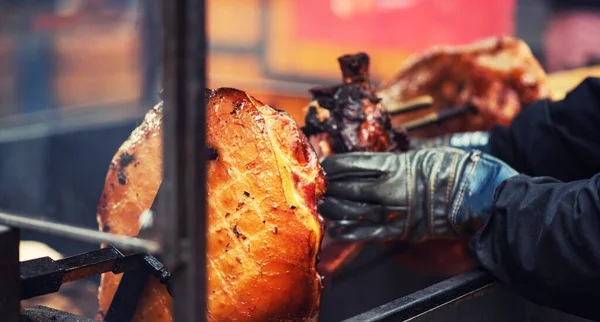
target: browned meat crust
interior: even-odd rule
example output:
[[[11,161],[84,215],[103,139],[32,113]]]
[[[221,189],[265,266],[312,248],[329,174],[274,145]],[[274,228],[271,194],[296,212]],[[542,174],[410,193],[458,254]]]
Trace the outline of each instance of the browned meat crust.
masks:
[[[325,177],[314,152],[298,126],[287,114],[275,110],[239,90],[223,88],[206,92],[207,106],[207,144],[217,150],[218,158],[208,164],[208,267],[208,307],[209,321],[311,321],[316,319],[320,303],[321,279],[316,270],[316,258],[323,235],[322,224],[315,204],[325,190]],[[98,210],[100,229],[123,235],[135,236],[140,229],[139,218],[143,211],[151,206],[162,179],[162,107],[158,106],[149,112],[143,124],[136,129],[116,154],[108,173],[104,190]],[[171,300],[164,286],[157,283],[149,283],[144,293],[134,321],[171,322]],[[121,277],[110,274],[103,274],[99,297],[101,310],[106,312]]]
[[[422,136],[429,137],[458,132],[489,130],[495,124],[508,125],[521,107],[534,101],[549,97],[549,91],[546,84],[546,74],[525,42],[510,36],[485,39],[468,45],[435,47],[423,53],[416,54],[404,63],[402,67],[395,76],[381,84],[378,94],[385,106],[390,106],[397,102],[403,102],[424,95],[431,95],[434,100],[434,108],[423,112],[400,116],[393,120],[401,124],[426,113],[468,104],[475,106],[480,113],[444,122],[440,125],[412,132],[411,136]]]

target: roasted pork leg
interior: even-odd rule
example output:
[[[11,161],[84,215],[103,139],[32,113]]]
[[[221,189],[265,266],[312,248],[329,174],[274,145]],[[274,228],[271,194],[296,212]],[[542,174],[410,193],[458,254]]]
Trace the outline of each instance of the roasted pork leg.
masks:
[[[317,212],[317,201],[325,190],[325,177],[315,154],[296,122],[286,113],[273,109],[241,91],[228,88],[206,91],[207,127],[207,144],[216,151],[216,159],[207,163],[207,224],[209,232],[207,236],[208,321],[315,321],[318,314],[322,284],[315,265],[323,234],[322,222]],[[111,163],[98,210],[99,229],[121,235],[136,236],[140,229],[139,219],[142,213],[152,205],[162,179],[162,104],[147,113],[144,121],[120,148]],[[171,322],[171,298],[166,289],[158,280],[153,280],[145,287],[134,321]],[[108,273],[102,276],[99,294],[100,309],[99,318],[106,312],[122,276]]]

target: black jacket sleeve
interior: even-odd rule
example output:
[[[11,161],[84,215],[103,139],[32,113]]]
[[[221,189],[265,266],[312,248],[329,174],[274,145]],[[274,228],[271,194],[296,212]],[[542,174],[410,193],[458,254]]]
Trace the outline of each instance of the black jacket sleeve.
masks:
[[[495,191],[493,213],[482,230],[474,237],[472,246],[480,263],[502,281],[530,300],[590,319],[600,320],[600,310],[598,306],[600,298],[600,79],[587,79],[561,102],[552,103],[547,101],[536,103],[525,109],[516,117],[509,128],[497,127],[491,134],[492,153],[505,161],[520,172],[525,174],[504,181]]]
[[[510,127],[497,126],[492,129],[490,135],[490,148],[491,154],[504,161],[519,172],[531,176],[549,176],[564,181],[570,181],[589,178],[593,175],[600,172],[600,78],[588,78],[566,96],[564,100],[556,102],[545,100],[534,103],[525,108],[514,118]]]
[[[600,173],[588,179],[566,183],[546,177],[534,178],[523,176],[514,177],[503,182],[496,191],[493,214],[484,227],[474,238],[472,246],[480,263],[498,278],[525,297],[539,304],[548,306],[592,320],[600,320],[600,310],[598,305],[600,298]]]

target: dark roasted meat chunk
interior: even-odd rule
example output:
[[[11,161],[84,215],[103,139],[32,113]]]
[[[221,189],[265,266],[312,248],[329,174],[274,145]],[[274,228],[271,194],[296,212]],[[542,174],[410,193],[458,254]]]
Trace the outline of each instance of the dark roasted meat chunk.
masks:
[[[310,90],[313,99],[309,106],[305,119],[305,133],[309,135],[310,141],[320,158],[332,154],[359,151],[404,151],[408,149],[409,142],[406,133],[397,131],[392,128],[390,116],[376,95],[374,87],[369,83],[369,56],[363,53],[352,55],[345,55],[338,59],[343,75],[343,83],[338,85],[326,87],[317,87]]]

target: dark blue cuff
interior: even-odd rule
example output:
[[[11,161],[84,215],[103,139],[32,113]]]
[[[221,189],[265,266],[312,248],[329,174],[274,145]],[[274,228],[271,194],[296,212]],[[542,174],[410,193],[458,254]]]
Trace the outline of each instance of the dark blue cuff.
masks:
[[[456,232],[462,235],[476,232],[470,230],[476,230],[481,227],[487,218],[491,215],[495,190],[503,181],[511,177],[518,175],[516,171],[500,160],[489,155],[476,151],[472,151],[461,177],[459,183],[455,196],[453,206],[451,210],[451,218],[452,226]]]

